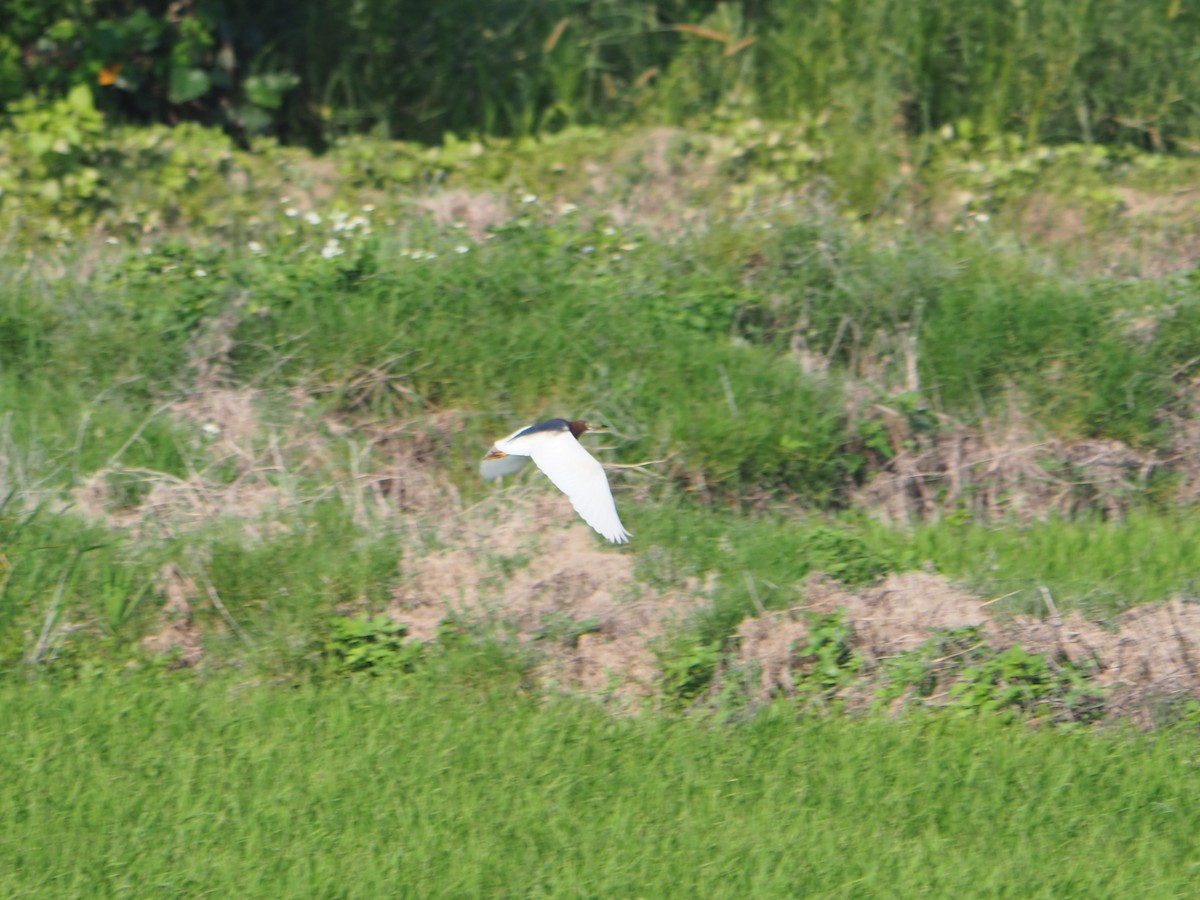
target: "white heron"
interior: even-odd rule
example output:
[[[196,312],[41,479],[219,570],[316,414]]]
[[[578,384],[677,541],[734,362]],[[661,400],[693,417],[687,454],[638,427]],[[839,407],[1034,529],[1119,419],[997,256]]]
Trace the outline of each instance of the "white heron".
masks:
[[[585,432],[600,430],[588,426],[586,421],[555,418],[522,428],[496,442],[480,464],[480,472],[483,479],[490,480],[518,471],[528,457],[566,495],[581,518],[599,534],[614,543],[624,543],[632,536],[621,523],[603,467],[576,439]]]

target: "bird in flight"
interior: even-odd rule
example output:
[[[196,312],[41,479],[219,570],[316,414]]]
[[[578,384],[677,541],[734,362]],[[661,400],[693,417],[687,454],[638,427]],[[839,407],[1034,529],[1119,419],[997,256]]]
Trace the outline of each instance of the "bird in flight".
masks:
[[[624,543],[631,537],[620,521],[603,467],[576,439],[585,432],[600,430],[589,426],[586,421],[555,418],[522,428],[496,442],[480,464],[481,476],[488,481],[517,471],[528,457],[567,496],[576,511],[590,527],[612,543]]]

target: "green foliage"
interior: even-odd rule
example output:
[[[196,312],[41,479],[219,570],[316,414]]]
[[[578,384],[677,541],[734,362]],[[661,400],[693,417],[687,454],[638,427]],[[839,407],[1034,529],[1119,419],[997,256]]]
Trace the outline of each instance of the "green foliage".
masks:
[[[659,640],[653,649],[660,669],[662,690],[668,702],[677,707],[684,706],[693,701],[709,687],[722,656],[721,641],[706,642],[694,633],[680,632]]]
[[[273,68],[270,54],[262,45],[262,18],[237,13],[218,2],[203,2],[159,12],[138,3],[118,2],[64,9],[26,7],[18,18],[16,38],[27,48],[21,73],[4,68],[4,45],[0,43],[0,104],[23,94],[37,96],[95,91],[100,107],[139,121],[167,122],[185,119],[219,125],[241,138],[281,126],[274,119],[287,93],[299,84],[299,78],[291,68]]]
[[[849,530],[821,527],[816,527],[807,532],[803,540],[801,552],[807,554],[810,567],[848,585],[856,585],[876,579],[895,568],[895,564],[870,547],[863,537]]]
[[[951,13],[939,3],[847,0],[745,4],[710,0],[666,0],[649,7],[637,0],[553,1],[531,6],[513,2],[376,0],[339,7],[312,1],[239,4],[208,0],[160,10],[126,0],[43,3],[13,0],[0,37],[0,105],[26,95],[60,97],[76,86],[95,87],[100,105],[128,120],[165,122],[185,119],[220,125],[239,137],[265,132],[323,147],[340,135],[370,131],[432,143],[447,134],[535,136],[576,124],[744,118],[817,122],[833,139],[829,165],[843,175],[856,202],[900,186],[887,167],[903,156],[902,135],[931,138],[944,128],[979,142],[1014,134],[1029,143],[1136,143],[1159,151],[1197,137],[1196,106],[1180,100],[1198,92],[1193,56],[1200,20],[1185,4],[1148,5],[1134,0],[1091,5],[1059,0],[988,0]]]
[[[1200,527],[1190,515],[1141,511],[1117,521],[1101,521],[1087,516],[1071,521],[1055,518],[1022,526],[966,524],[942,519],[900,532],[866,523],[861,530],[870,547],[914,563],[930,560],[942,574],[968,584],[982,596],[1004,599],[1004,609],[1027,614],[1044,614],[1043,589],[1048,589],[1061,609],[1080,607],[1089,614],[1109,619],[1130,608],[1161,598],[1194,595]]]
[[[1062,662],[1053,667],[1044,653],[1031,653],[1019,645],[1013,645],[980,662],[962,669],[956,682],[950,686],[950,707],[967,714],[996,714],[1006,720],[1048,714],[1066,721],[1092,721],[1103,715],[1103,700],[1098,689],[1087,681],[1084,672],[1070,663]]]
[[[361,616],[341,617],[333,620],[330,638],[326,640],[323,652],[333,672],[341,674],[362,673],[377,676],[395,671],[411,672],[423,654],[423,645],[418,641],[405,641],[408,627],[383,615]]]
[[[117,536],[68,514],[39,507],[25,509],[15,487],[0,499],[0,675],[21,671],[27,664],[69,678],[113,662],[114,655],[142,634],[154,581],[149,560],[132,554],[127,543]]]
[[[978,625],[952,628],[937,629],[934,637],[929,638],[913,649],[882,660],[882,672],[887,680],[875,694],[880,703],[889,703],[909,695],[918,701],[925,700],[946,687],[963,667],[974,663],[989,652],[981,636]]]
[[[581,637],[587,634],[599,633],[603,624],[599,617],[589,617],[578,619],[566,612],[556,611],[542,615],[538,627],[532,634],[533,640],[560,644],[571,647],[576,647]]]
[[[61,208],[70,213],[93,211],[103,207],[110,195],[100,168],[102,157],[103,116],[93,105],[91,94],[87,86],[77,86],[64,98],[45,105],[31,97],[8,105],[12,131],[4,133],[3,152],[12,162],[0,168],[0,196],[17,192],[28,192],[38,195],[54,208]]]
[[[842,610],[824,614],[812,612],[805,613],[808,624],[807,636],[804,647],[797,650],[800,664],[803,668],[802,692],[807,688],[814,688],[824,695],[829,696],[852,680],[863,666],[863,659],[852,644],[852,629]]]

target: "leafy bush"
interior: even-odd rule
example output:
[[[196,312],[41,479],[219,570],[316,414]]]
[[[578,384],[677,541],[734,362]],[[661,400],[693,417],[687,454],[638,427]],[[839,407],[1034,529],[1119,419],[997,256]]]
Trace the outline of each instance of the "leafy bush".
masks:
[[[51,96],[94,86],[98,101],[105,110],[142,122],[191,120],[220,125],[240,138],[268,130],[289,91],[299,83],[299,76],[288,68],[271,68],[263,39],[264,27],[283,24],[237,14],[220,2],[179,3],[161,11],[127,0],[87,3],[85,9],[18,2],[9,33],[0,41],[0,102],[11,101],[23,93]],[[24,48],[23,79],[5,61],[13,45]]]
[[[1006,719],[1047,714],[1059,721],[1093,721],[1102,715],[1104,706],[1101,692],[1087,681],[1085,671],[1065,662],[1053,668],[1045,654],[1030,652],[1019,645],[1012,645],[987,659],[962,669],[958,680],[949,689],[951,707],[967,714],[997,714]]]
[[[103,115],[94,107],[91,91],[83,85],[71,89],[67,96],[48,105],[42,104],[31,97],[10,104],[9,111],[12,131],[4,135],[0,149],[9,164],[0,168],[0,193],[28,192],[39,196],[54,208],[64,207],[69,212],[102,207],[108,197],[101,166],[102,162],[104,126]]]
[[[677,706],[685,706],[705,691],[711,683],[722,656],[720,640],[707,642],[695,634],[681,632],[659,640],[654,647],[661,675],[662,688],[668,701]]]
[[[830,164],[877,188],[890,181],[884,161],[904,153],[896,138],[951,129],[973,141],[1017,133],[1028,141],[1133,142],[1159,150],[1196,136],[1200,128],[1194,97],[1200,79],[1193,59],[1200,19],[1185,3],[1155,5],[1133,0],[1092,5],[1053,0],[987,0],[953,12],[936,2],[899,3],[894,0],[770,0],[754,4],[698,0],[601,0],[591,3],[557,0],[531,5],[513,0],[378,0],[342,5],[306,0],[242,4],[219,0],[147,5],[130,0],[10,0],[0,23],[0,105],[27,94],[55,98],[82,84],[96,89],[100,107],[129,121],[216,123],[240,138],[263,132],[321,147],[341,134],[371,131],[434,143],[446,133],[529,136],[576,124],[621,122],[633,118],[681,123],[700,116],[818,122],[837,138]]]
[[[862,656],[854,647],[852,641],[853,631],[842,610],[826,614],[811,612],[804,613],[809,625],[804,647],[797,650],[803,675],[801,683],[802,688],[814,689],[827,696],[852,680],[862,668],[863,662]]]
[[[423,653],[423,645],[417,641],[406,641],[407,627],[383,615],[338,618],[334,620],[331,634],[325,645],[325,655],[335,673],[364,673],[375,676],[391,671],[411,672]]]

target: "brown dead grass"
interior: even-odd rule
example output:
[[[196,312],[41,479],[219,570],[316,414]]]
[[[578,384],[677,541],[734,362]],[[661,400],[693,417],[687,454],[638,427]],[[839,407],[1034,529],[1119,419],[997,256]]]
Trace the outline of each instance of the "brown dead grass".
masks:
[[[1045,189],[1012,199],[988,228],[1007,230],[1025,246],[1060,265],[1065,264],[1079,273],[1126,278],[1156,278],[1172,272],[1193,268],[1200,262],[1200,192],[1190,188],[1155,191],[1114,184],[1111,202],[1106,209],[1094,200],[1079,201]],[[980,226],[970,207],[980,198],[968,191],[951,191],[945,199],[932,201],[925,216],[933,229],[968,231]],[[926,198],[918,197],[918,210]],[[922,218],[912,214],[906,218]]]
[[[714,136],[705,136],[701,141],[679,128],[659,127],[638,135],[606,161],[587,163],[588,184],[584,207],[598,207],[620,226],[636,225],[657,233],[687,231],[705,223],[710,215],[707,199],[718,176],[719,163],[726,141]]]
[[[191,439],[186,451],[192,464],[186,477],[122,466],[118,459],[91,474],[72,491],[73,505],[87,517],[130,533],[133,538],[178,533],[223,520],[258,521],[297,502],[295,497],[283,485],[304,463],[285,461],[285,457],[296,459],[298,442],[302,441],[299,427],[300,405],[287,411],[293,420],[284,434],[263,427],[259,408],[265,401],[257,390],[214,387],[196,392],[173,403],[164,410]],[[131,484],[139,498],[135,504],[127,502]]]

